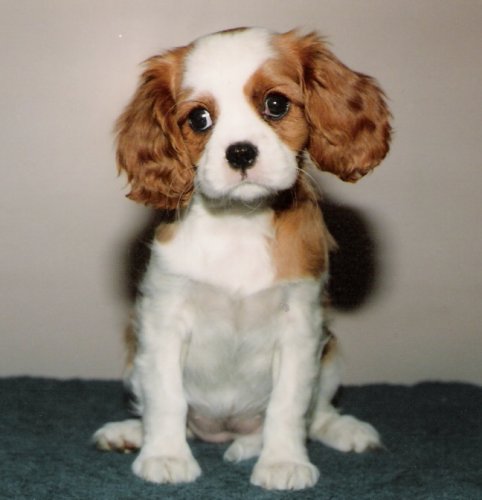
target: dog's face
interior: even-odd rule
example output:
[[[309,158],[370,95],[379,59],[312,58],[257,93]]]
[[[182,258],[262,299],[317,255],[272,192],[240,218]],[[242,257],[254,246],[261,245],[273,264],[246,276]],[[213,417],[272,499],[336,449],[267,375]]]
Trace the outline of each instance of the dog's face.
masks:
[[[275,61],[278,55],[272,44],[271,36],[265,30],[246,30],[237,33],[220,34],[199,40],[186,58],[183,86],[188,98],[180,104],[187,109],[181,121],[181,130],[190,154],[192,162],[196,167],[196,189],[211,198],[250,201],[291,187],[296,182],[298,165],[297,156],[306,143],[308,132],[301,108],[301,90],[296,82],[282,74],[269,70],[267,61]]]
[[[136,94],[118,123],[118,166],[127,172],[132,188],[130,198],[161,208],[173,209],[187,204],[194,189],[211,199],[248,202],[268,197],[295,185],[302,166],[301,156],[307,152],[316,166],[336,174],[344,180],[355,181],[379,163],[387,152],[390,133],[389,116],[381,91],[370,78],[350,70],[336,59],[315,34],[300,36],[295,33],[274,34],[262,29],[240,29],[207,36],[187,46],[150,59]]]

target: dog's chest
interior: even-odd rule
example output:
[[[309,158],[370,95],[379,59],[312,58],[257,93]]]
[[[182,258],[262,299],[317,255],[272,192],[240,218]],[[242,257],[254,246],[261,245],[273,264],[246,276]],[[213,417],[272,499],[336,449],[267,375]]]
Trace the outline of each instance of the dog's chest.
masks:
[[[186,218],[181,224],[172,240],[154,247],[160,258],[160,263],[165,273],[181,276],[224,289],[229,292],[246,296],[273,285],[275,273],[269,246],[273,236],[272,221],[272,213],[268,211],[241,217],[235,214],[214,214],[201,205],[195,203]]]

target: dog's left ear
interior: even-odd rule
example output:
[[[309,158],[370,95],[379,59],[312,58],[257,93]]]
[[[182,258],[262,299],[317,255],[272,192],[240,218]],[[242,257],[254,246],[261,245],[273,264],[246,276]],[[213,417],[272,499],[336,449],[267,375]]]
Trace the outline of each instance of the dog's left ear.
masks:
[[[383,92],[372,78],[351,70],[338,60],[326,47],[322,40],[315,33],[297,38],[297,51],[301,66],[301,77],[305,98],[305,115],[310,128],[310,135],[307,148],[313,161],[320,169],[332,172],[344,180],[354,182],[366,174],[381,162],[388,152],[391,130],[389,122],[390,114],[385,101]]]
[[[186,49],[178,48],[158,56],[153,57],[146,61],[146,67],[133,98],[116,123],[117,141],[117,161],[119,171],[127,174],[131,189],[128,198],[159,209],[172,210],[185,206],[189,202],[193,187],[194,171],[177,122],[176,109],[176,90],[182,69],[182,62]]]

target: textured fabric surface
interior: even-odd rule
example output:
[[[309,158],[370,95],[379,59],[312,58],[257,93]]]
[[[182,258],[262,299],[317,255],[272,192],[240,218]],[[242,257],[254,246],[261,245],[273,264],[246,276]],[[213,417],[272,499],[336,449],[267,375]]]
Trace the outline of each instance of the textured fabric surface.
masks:
[[[231,465],[222,461],[224,446],[191,441],[193,452],[203,470],[203,475],[195,483],[178,486],[162,486],[149,484],[135,477],[129,469],[134,455],[100,452],[90,445],[90,435],[104,422],[128,417],[121,384],[117,382],[72,380],[68,381],[28,378],[0,378],[0,499],[228,499],[435,499],[482,499],[482,388],[465,384],[425,383],[411,387],[387,385],[374,385],[344,388],[338,401],[343,410],[371,422],[382,433],[385,449],[363,454],[344,454],[327,448],[318,443],[309,443],[309,452],[312,460],[320,469],[322,478],[314,488],[299,492],[268,492],[248,484],[254,460]]]

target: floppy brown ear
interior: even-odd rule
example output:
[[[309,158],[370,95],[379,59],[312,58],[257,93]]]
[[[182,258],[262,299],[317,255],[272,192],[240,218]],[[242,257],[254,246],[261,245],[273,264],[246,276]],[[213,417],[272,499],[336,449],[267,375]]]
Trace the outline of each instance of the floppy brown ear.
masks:
[[[181,73],[182,59],[185,49],[181,48],[150,59],[146,62],[146,69],[142,75],[139,85],[132,99],[116,123],[117,141],[117,160],[119,171],[126,172],[131,188],[128,198],[161,209],[175,209],[183,206],[189,201],[192,191],[194,172],[185,147],[176,118],[176,95]]]
[[[390,116],[382,91],[374,80],[368,76],[352,71],[338,60],[326,47],[315,33],[299,38],[299,55],[302,67],[302,79],[305,96],[305,114],[310,127],[310,135],[307,148],[312,159],[320,169],[332,172],[344,180],[354,182],[363,176],[380,163],[388,152],[391,130],[389,122]]]

